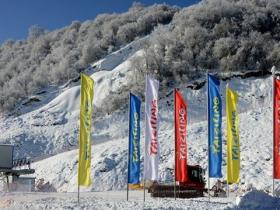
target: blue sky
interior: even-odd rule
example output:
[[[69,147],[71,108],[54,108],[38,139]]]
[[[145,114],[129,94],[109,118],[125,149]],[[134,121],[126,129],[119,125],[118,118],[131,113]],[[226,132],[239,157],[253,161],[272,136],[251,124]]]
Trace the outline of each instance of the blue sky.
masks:
[[[27,38],[28,28],[33,25],[38,25],[50,31],[70,24],[74,20],[84,21],[90,19],[94,19],[98,14],[103,13],[122,12],[127,11],[132,4],[134,0],[0,0],[0,45],[7,39],[23,39]],[[150,5],[156,3],[162,3],[164,2],[168,4],[183,7],[199,2],[201,0],[137,0],[145,5]]]

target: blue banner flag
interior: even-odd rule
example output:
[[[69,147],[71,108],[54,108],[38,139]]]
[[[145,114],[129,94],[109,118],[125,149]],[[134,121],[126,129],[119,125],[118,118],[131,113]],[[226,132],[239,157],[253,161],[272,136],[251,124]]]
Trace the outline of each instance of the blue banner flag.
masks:
[[[141,102],[139,98],[132,94],[130,94],[130,103],[129,124],[129,148],[128,169],[128,183],[131,184],[140,184],[140,114]]]
[[[222,164],[222,135],[221,131],[222,117],[222,100],[220,94],[220,83],[218,79],[211,75],[208,75],[208,140],[209,168],[209,177],[222,177],[222,172],[221,168]]]

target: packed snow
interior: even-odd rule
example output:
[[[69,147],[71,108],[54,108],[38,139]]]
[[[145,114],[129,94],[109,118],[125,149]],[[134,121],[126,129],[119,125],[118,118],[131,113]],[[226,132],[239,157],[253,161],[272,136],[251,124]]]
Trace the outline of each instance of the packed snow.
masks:
[[[179,199],[155,199],[148,197],[144,207],[142,196],[142,191],[131,191],[131,200],[127,202],[125,196],[127,175],[128,119],[127,99],[130,88],[135,84],[135,76],[129,65],[132,58],[142,53],[138,42],[123,48],[99,62],[93,65],[90,75],[95,80],[94,104],[95,112],[93,120],[92,137],[92,186],[88,188],[81,188],[81,201],[79,205],[76,201],[78,152],[77,148],[79,129],[79,113],[80,87],[78,82],[66,87],[61,87],[54,91],[52,87],[39,96],[43,99],[37,104],[29,104],[29,113],[25,107],[17,117],[13,116],[2,117],[0,121],[0,143],[11,143],[16,145],[16,157],[31,157],[36,161],[32,165],[36,171],[36,180],[43,180],[50,187],[45,191],[52,191],[47,193],[14,193],[4,194],[0,200],[0,208],[13,209],[84,209],[192,209],[221,209],[238,207],[243,208],[258,207],[251,204],[256,196],[269,199],[278,205],[279,200],[270,196],[272,192],[272,114],[271,77],[241,79],[237,77],[220,83],[224,102],[226,84],[238,92],[239,98],[238,108],[240,115],[241,166],[241,181],[239,185],[230,185],[230,198],[213,198],[209,204],[208,198],[201,198],[185,200]],[[200,165],[207,170],[207,121],[206,85],[198,90],[192,90],[185,85],[178,87],[182,92],[188,104],[187,144],[188,148],[188,165]],[[173,182],[174,154],[173,97],[172,90],[168,90],[159,103],[160,126],[159,131],[160,159],[159,172],[160,182]],[[144,123],[144,100],[142,104],[141,133],[141,168],[143,172]],[[223,118],[223,174],[226,178],[226,165],[225,118]],[[112,113],[104,112],[117,98],[121,102],[118,109]],[[276,182],[276,194],[280,195],[280,184]],[[275,206],[264,205],[263,208],[274,208]],[[248,194],[252,189],[255,194]],[[260,202],[255,205],[262,206]],[[248,193],[246,198],[243,193]],[[211,180],[211,184],[217,180]]]
[[[128,202],[126,199],[126,191],[116,191],[94,192],[82,193],[79,202],[78,202],[76,193],[10,193],[9,195],[5,195],[0,198],[0,208],[4,210],[24,209],[33,210],[46,209],[50,210],[61,209],[69,210],[80,209],[84,210],[89,209],[97,210],[118,209],[133,209],[137,210],[144,209],[148,210],[155,209],[168,209],[172,210],[185,209],[196,209],[200,210],[213,209],[256,209],[260,210],[275,209],[279,209],[280,203],[280,199],[273,197],[262,191],[254,190],[237,197],[232,196],[225,198],[211,198],[210,201],[207,197],[201,198],[184,199],[164,198],[156,198],[146,197],[145,203],[143,199],[142,191],[134,191],[130,192],[130,196]]]
[[[236,203],[239,209],[256,209],[260,210],[273,209],[279,209],[280,205],[280,199],[275,197],[273,197],[262,191],[254,190],[253,190],[241,197],[238,197]]]
[[[22,194],[18,193],[10,195],[0,199],[3,208],[7,210],[16,209],[31,209],[29,210],[38,209],[92,209],[96,210],[119,209],[133,209],[137,210],[144,209],[193,209],[199,209],[203,210],[208,209],[223,209],[235,206],[232,202],[234,198],[216,198],[209,202],[208,198],[192,199],[178,199],[174,200],[174,198],[157,199],[147,198],[144,204],[143,199],[142,192],[137,191],[133,191],[130,196],[130,200],[126,201],[126,191],[120,191],[116,192],[97,192],[83,193],[79,203],[77,201],[77,195],[73,193],[33,193]]]

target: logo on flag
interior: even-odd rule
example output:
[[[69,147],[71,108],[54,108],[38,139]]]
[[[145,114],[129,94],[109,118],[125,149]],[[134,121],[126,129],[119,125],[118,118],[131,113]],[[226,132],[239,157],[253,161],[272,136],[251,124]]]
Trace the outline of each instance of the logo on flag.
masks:
[[[136,96],[132,94],[130,94],[130,103],[129,124],[129,150],[128,171],[128,183],[131,184],[139,184],[140,182],[140,113],[141,103],[140,99]]]
[[[158,81],[147,76],[146,79],[146,93],[145,116],[145,141],[144,170],[144,179],[154,180],[158,180],[158,174],[159,154],[158,131],[158,95],[159,83]]]
[[[274,77],[273,79],[274,87],[274,93],[273,108],[274,106],[273,113],[274,128],[273,131],[273,153],[274,157],[273,170],[274,170],[273,175],[274,179],[280,179],[280,80],[279,80]]]
[[[237,110],[238,96],[234,91],[228,88],[227,87],[226,94],[226,106],[227,128],[227,175],[228,183],[239,183],[240,165],[240,150],[239,129],[239,121],[238,114]]]
[[[209,155],[209,177],[222,177],[222,172],[221,168],[222,164],[222,136],[221,132],[222,116],[222,102],[219,89],[220,87],[220,83],[218,79],[211,75],[208,75],[208,141],[209,149],[208,147]]]
[[[93,89],[94,83],[92,79],[84,74],[81,74],[81,83],[80,116],[80,130],[79,149],[79,153],[78,176],[78,185],[86,186],[90,186],[91,184],[91,133],[92,109],[93,93]]]
[[[175,125],[175,180],[181,182],[185,182],[188,180],[187,169],[187,147],[186,140],[187,112],[187,106],[181,93],[175,89],[174,93],[175,103],[174,109]]]

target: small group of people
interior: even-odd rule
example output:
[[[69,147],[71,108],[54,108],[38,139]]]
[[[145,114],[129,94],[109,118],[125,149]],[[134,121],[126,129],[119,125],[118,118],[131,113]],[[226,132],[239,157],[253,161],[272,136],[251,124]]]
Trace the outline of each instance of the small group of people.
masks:
[[[222,181],[218,179],[217,181],[211,189],[211,191],[215,192],[214,193],[214,197],[225,197],[226,195],[226,190],[225,192],[224,188],[226,184],[226,182],[224,181]]]

